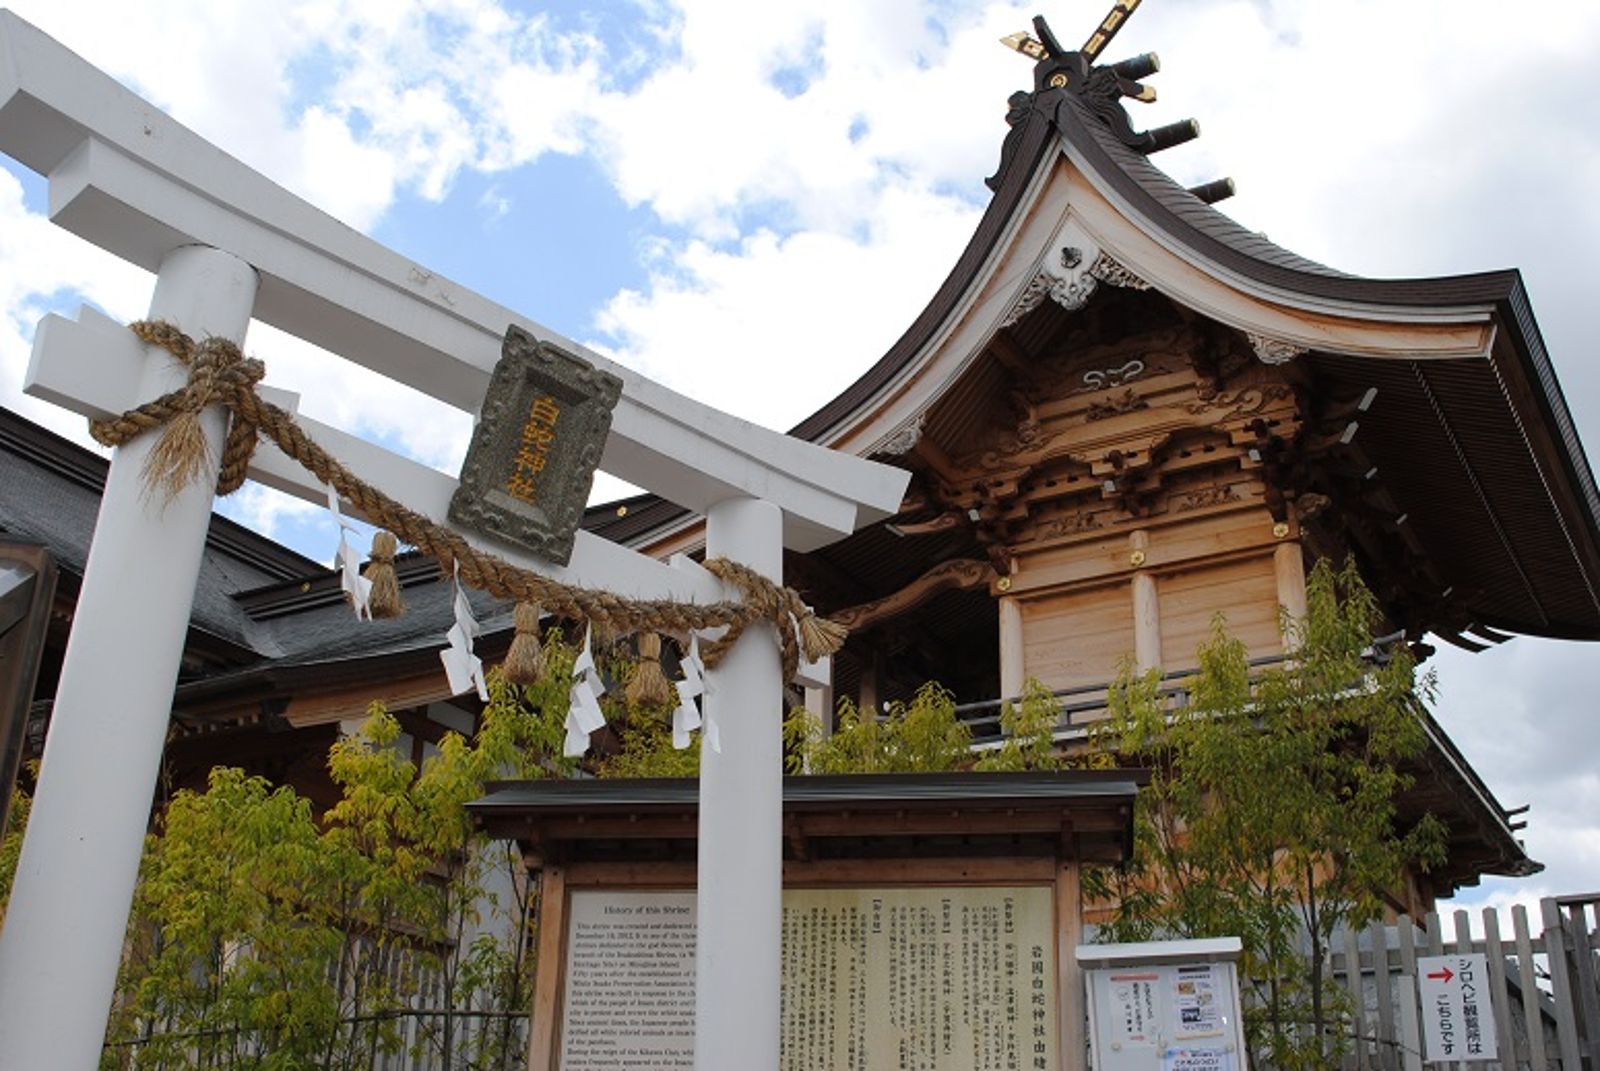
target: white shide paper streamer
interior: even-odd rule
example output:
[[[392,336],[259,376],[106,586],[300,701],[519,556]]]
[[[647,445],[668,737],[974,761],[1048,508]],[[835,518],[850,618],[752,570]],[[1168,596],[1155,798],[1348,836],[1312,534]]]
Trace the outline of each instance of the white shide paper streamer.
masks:
[[[354,527],[343,517],[339,507],[339,497],[332,485],[327,487],[328,508],[338,528],[339,542],[335,557],[335,566],[341,574],[341,586],[359,620],[372,620],[370,604],[371,581],[361,575],[359,558],[351,551],[347,537],[355,532]]]
[[[605,689],[593,659],[591,630],[586,630],[581,652],[574,664],[564,747],[564,755],[568,757],[580,757],[588,750],[590,734],[605,726],[605,719],[598,702]]]
[[[474,654],[473,641],[480,631],[464,589],[459,581],[459,564],[457,563],[453,580],[454,590],[453,605],[455,622],[446,636],[448,645],[440,654],[452,694],[458,695],[475,688],[481,701],[488,702],[489,696],[481,660]]]

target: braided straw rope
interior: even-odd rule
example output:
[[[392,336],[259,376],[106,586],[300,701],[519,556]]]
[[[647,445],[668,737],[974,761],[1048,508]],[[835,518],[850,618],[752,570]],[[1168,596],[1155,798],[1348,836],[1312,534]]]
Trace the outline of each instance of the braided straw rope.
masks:
[[[767,620],[778,630],[785,681],[794,678],[802,652],[810,662],[837,651],[847,634],[841,625],[815,617],[794,590],[778,585],[745,566],[724,558],[706,560],[705,569],[739,589],[743,599],[705,604],[628,599],[610,592],[560,583],[473,547],[454,531],[409,508],[359,478],[305,434],[290,413],[262,399],[255,389],[265,374],[263,363],[247,357],[229,340],[213,336],[198,344],[170,323],[140,320],[129,327],[142,341],[164,349],[189,370],[188,384],[116,417],[90,423],[91,435],[103,445],[118,446],[147,431],[163,428],[163,441],[152,451],[144,473],[148,487],[174,494],[204,470],[206,443],[193,424],[208,405],[219,404],[231,414],[216,491],[224,496],[241,486],[258,437],[263,436],[379,526],[438,561],[446,576],[458,565],[462,582],[499,598],[539,604],[558,616],[583,619],[616,636],[648,631],[678,634],[726,627],[726,633],[701,648],[706,666],[716,666],[749,624]]]

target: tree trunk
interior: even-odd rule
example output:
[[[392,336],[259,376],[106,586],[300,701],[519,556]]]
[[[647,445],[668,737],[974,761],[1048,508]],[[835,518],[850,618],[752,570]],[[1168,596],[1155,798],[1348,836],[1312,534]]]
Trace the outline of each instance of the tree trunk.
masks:
[[[1306,886],[1308,917],[1311,940],[1310,981],[1312,1023],[1314,1033],[1315,1051],[1320,1065],[1326,1054],[1326,1026],[1323,1006],[1322,975],[1323,944],[1315,883],[1314,870],[1311,864],[1306,863]]]

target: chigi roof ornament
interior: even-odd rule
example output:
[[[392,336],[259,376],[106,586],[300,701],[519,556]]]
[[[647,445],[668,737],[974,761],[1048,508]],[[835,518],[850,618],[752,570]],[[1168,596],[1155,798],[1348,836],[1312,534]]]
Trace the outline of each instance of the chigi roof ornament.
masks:
[[[1104,122],[1122,143],[1146,155],[1190,141],[1200,134],[1198,121],[1190,119],[1145,131],[1135,131],[1122,103],[1123,97],[1146,103],[1156,101],[1156,90],[1139,81],[1159,71],[1159,58],[1154,51],[1101,67],[1095,64],[1101,53],[1140,5],[1141,0],[1118,0],[1078,51],[1066,50],[1057,40],[1043,16],[1035,16],[1032,23],[1037,37],[1024,31],[1001,38],[1002,43],[1035,61],[1033,92],[1012,95],[1007,121],[1015,127],[1032,107],[1050,103],[1050,94],[1063,93],[1076,97],[1088,111]],[[1231,196],[1235,189],[1231,179],[1221,179],[1189,190],[1208,204]]]

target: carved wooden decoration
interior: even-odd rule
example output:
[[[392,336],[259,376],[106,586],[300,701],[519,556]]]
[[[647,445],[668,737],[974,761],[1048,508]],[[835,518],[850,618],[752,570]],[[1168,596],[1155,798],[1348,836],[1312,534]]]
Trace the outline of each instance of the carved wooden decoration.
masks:
[[[1244,358],[1222,360],[1214,378],[1194,359],[1203,342],[1190,328],[1139,333],[1116,344],[1087,347],[1057,359],[1035,363],[1030,385],[1005,394],[1005,407],[988,426],[963,442],[945,444],[952,456],[951,471],[941,474],[950,493],[945,504],[1008,522],[1013,540],[1027,541],[1030,514],[1040,503],[1076,499],[1098,512],[1109,501],[1133,517],[1147,516],[1167,491],[1198,469],[1259,469],[1258,429],[1266,429],[1269,438],[1292,440],[1299,426],[1293,387],[1276,372]]]
[[[964,590],[985,586],[997,579],[997,573],[989,563],[966,559],[959,559],[938,564],[903,588],[886,597],[832,614],[830,618],[854,632],[860,632],[884,620],[898,616],[923,603],[941,591],[949,589]]]
[[[1248,339],[1257,357],[1264,363],[1271,365],[1284,364],[1306,354],[1308,350],[1302,346],[1286,341],[1255,334],[1249,334]]]
[[[1069,312],[1077,312],[1086,306],[1100,283],[1139,290],[1149,290],[1149,284],[1106,253],[1069,244],[1062,247],[1023,288],[1012,307],[998,325],[1003,328],[1012,326],[1048,298]]]
[[[990,590],[1011,600],[1016,623],[1001,641],[1013,646],[1020,679],[1030,675],[1055,688],[1105,682],[1135,646],[1168,669],[1190,665],[1218,610],[1257,655],[1281,651],[1274,553],[1298,538],[1294,469],[1303,421],[1297,368],[1268,365],[1257,359],[1252,339],[1165,311],[1161,303],[1130,296],[1100,299],[1048,336],[997,335],[988,372],[978,370],[928,413],[920,456],[931,470],[924,482],[934,506],[969,520],[978,544],[1010,583]],[[931,573],[906,589],[850,613],[875,624],[906,611],[938,577]],[[1143,575],[1149,613],[1135,621],[1134,574]]]

